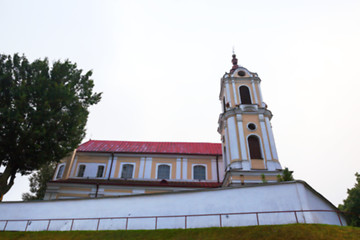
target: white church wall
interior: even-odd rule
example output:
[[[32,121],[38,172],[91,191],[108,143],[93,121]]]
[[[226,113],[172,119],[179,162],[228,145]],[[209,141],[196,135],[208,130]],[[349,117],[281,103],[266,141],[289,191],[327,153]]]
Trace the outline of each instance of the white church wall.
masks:
[[[294,212],[257,213],[255,212],[278,211],[307,210],[336,210],[333,206],[319,195],[314,193],[302,182],[294,182],[290,183],[226,189],[162,194],[139,195],[124,197],[93,199],[61,200],[51,201],[0,203],[0,230],[5,228],[6,223],[6,230],[23,231],[27,228],[28,231],[51,230],[86,230],[135,229],[188,228],[230,226],[236,226],[297,223]],[[336,213],[313,212],[304,214],[297,212],[298,222],[311,223],[321,223],[341,225]],[[123,217],[119,219],[99,219],[99,218]],[[75,218],[93,218],[91,219],[79,219],[71,220]],[[10,222],[5,220],[19,220]],[[28,225],[26,220],[31,220]],[[49,224],[48,219],[52,219]],[[198,214],[202,216],[193,216]]]
[[[316,213],[304,213],[312,216],[308,219],[311,221],[312,219],[313,223],[321,222],[325,224],[328,224],[335,225],[339,223],[339,216],[341,219],[342,223],[346,223],[346,221],[343,217],[329,213],[330,212],[320,212]],[[305,194],[304,201],[307,201],[306,206],[310,209],[322,209],[323,207],[324,202],[318,197],[318,195],[311,191],[309,191],[302,185],[301,185],[297,188],[303,190]]]

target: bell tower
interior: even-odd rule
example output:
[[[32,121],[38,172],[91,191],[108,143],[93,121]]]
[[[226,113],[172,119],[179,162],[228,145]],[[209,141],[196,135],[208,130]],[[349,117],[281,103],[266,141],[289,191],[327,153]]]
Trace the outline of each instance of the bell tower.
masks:
[[[279,162],[276,148],[270,121],[272,117],[271,111],[267,109],[267,105],[263,101],[260,85],[261,81],[257,74],[239,65],[235,53],[232,56],[232,67],[229,73],[226,73],[221,79],[220,99],[223,111],[219,117],[219,124],[218,131],[221,135],[225,173],[223,186],[236,186],[240,185],[262,183],[263,181],[270,182],[277,182],[277,175],[282,174],[282,168]]]

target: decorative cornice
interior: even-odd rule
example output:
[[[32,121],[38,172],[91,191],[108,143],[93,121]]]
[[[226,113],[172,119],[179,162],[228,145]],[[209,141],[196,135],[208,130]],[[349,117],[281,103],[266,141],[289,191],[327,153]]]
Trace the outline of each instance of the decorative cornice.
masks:
[[[254,81],[261,82],[261,79],[258,77],[229,77],[227,78],[223,78],[220,80],[225,81],[234,81],[236,82],[244,80]]]
[[[236,117],[239,122],[239,118],[238,115],[246,114],[253,115],[259,115],[259,114],[269,118],[270,121],[272,117],[273,116],[270,110],[263,108],[257,108],[257,111],[246,111],[246,108],[235,107],[228,110],[224,113],[220,114],[219,116],[218,125],[219,123],[218,132],[221,134],[227,119],[232,116],[236,116]]]

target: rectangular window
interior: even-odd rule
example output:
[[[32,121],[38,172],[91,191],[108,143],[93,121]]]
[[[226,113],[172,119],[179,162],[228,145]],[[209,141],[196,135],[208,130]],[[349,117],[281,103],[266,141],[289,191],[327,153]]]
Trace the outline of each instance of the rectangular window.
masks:
[[[206,178],[206,168],[204,166],[198,165],[196,166],[194,166],[193,171],[193,175],[194,179],[199,180],[205,180]]]
[[[96,177],[99,178],[103,177],[104,170],[104,166],[98,166],[97,173]]]
[[[122,167],[121,178],[130,179],[134,176],[132,176],[133,174],[133,170],[134,166],[131,164],[124,164]]]
[[[160,179],[170,179],[170,166],[166,165],[159,165],[158,167],[157,178]]]
[[[77,177],[84,177],[84,174],[86,166],[84,165],[80,165],[79,168],[78,172]]]
[[[63,178],[62,177],[64,171],[64,167],[66,166],[62,165],[59,167],[59,168],[56,178],[57,179]]]

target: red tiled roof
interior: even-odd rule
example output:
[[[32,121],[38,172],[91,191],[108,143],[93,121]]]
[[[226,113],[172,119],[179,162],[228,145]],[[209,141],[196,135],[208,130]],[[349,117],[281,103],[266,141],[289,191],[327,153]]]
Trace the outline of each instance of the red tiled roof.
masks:
[[[222,150],[220,143],[204,143],[182,142],[146,142],[124,141],[109,141],[95,140],[91,140],[80,145],[77,150],[79,152],[103,152],[126,153],[133,153],[168,154],[177,154],[200,155],[222,155]]]
[[[102,185],[125,186],[139,186],[144,187],[142,186],[157,187],[172,187],[193,188],[215,188],[220,187],[222,183],[201,181],[197,182],[193,181],[168,181],[164,180],[160,181],[133,180],[123,179],[116,180],[90,179],[65,179],[67,180],[62,180],[50,181],[50,183],[55,183],[78,184],[97,184]]]

